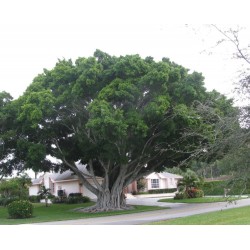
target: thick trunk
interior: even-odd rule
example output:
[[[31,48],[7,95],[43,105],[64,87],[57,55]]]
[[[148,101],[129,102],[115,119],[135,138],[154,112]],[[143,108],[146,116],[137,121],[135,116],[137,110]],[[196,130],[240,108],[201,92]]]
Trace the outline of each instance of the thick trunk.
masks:
[[[126,198],[123,192],[123,189],[119,189],[119,188],[112,192],[108,191],[104,192],[99,192],[97,199],[97,201],[95,205],[91,207],[84,209],[84,211],[92,212],[111,211],[118,210],[122,210],[131,209],[131,207],[127,205],[126,204]]]

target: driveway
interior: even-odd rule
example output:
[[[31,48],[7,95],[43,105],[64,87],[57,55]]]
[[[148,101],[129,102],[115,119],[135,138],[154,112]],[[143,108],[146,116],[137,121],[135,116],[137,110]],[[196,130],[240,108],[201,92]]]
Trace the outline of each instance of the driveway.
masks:
[[[211,203],[195,204],[173,203],[169,203],[157,202],[159,199],[159,197],[155,198],[128,198],[126,203],[133,205],[150,205],[164,207],[169,207],[170,209],[159,210],[155,211],[146,212],[131,214],[111,216],[95,218],[82,219],[62,221],[49,222],[39,223],[35,223],[31,225],[140,225],[145,224],[156,221],[164,220],[181,217],[210,212],[217,211],[245,206],[250,206],[250,198],[239,200],[236,204],[232,203],[230,204],[226,202]]]

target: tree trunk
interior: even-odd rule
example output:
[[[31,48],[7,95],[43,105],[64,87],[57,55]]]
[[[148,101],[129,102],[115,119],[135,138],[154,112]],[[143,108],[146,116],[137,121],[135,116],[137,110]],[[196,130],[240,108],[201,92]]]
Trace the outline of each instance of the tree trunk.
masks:
[[[121,210],[125,210],[130,209],[133,207],[126,205],[126,197],[124,193],[123,192],[123,188],[117,188],[116,190],[112,192],[108,191],[102,192],[100,191],[98,195],[96,204],[93,206],[85,209],[82,211],[93,212],[110,211]]]

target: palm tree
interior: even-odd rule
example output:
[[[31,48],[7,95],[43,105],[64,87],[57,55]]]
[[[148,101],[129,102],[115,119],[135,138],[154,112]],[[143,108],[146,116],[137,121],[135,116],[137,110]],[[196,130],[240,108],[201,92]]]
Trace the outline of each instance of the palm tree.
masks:
[[[189,192],[194,188],[198,188],[198,187],[201,183],[201,181],[195,172],[189,169],[187,169],[187,170],[183,175],[183,179],[180,180],[178,184],[178,189],[185,193],[186,193],[189,198],[192,198],[192,192]]]
[[[52,189],[48,188],[44,187],[46,186],[42,186],[40,191],[37,193],[41,196],[40,197],[45,199],[46,208],[47,206],[48,208],[48,197],[50,194],[50,190]]]

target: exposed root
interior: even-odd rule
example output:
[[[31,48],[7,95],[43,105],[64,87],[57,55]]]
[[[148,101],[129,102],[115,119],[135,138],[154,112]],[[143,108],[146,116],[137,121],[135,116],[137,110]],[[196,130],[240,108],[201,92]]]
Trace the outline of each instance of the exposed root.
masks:
[[[123,206],[120,208],[115,208],[111,207],[101,208],[95,205],[90,207],[77,209],[76,211],[81,212],[95,213],[104,212],[119,211],[130,210],[134,209],[134,207],[129,205]]]

